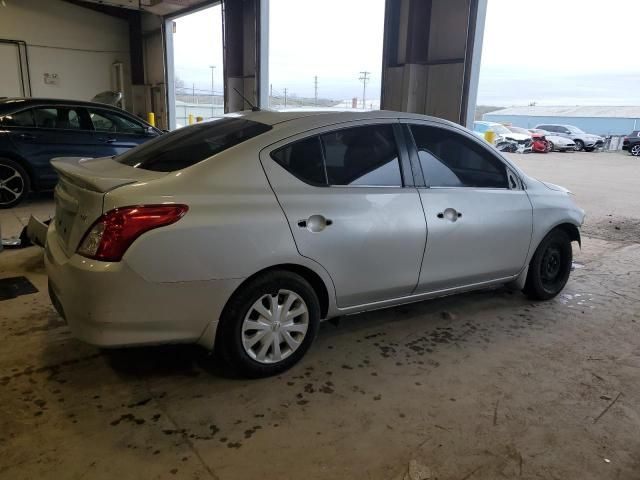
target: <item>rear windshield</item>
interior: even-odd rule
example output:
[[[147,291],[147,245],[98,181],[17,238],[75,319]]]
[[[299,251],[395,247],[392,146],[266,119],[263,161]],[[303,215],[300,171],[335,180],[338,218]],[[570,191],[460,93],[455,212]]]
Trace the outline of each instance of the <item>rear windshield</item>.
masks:
[[[136,168],[160,172],[170,172],[180,170],[191,166],[227,149],[270,130],[272,126],[239,118],[222,118],[167,133],[128,151],[114,158],[121,163]]]

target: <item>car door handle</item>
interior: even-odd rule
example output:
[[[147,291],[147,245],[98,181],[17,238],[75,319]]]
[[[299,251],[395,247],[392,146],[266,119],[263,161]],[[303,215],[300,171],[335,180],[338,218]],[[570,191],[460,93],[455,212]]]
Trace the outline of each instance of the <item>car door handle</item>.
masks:
[[[451,208],[447,208],[442,212],[438,213],[437,216],[440,219],[446,219],[452,222],[454,222],[458,220],[458,218],[462,217],[462,213],[455,210],[455,209]]]
[[[321,215],[315,214],[306,219],[302,219],[297,222],[298,227],[305,228],[314,234],[323,230],[328,226],[332,225],[333,221]]]
[[[98,138],[98,140],[104,143],[114,143],[118,140],[114,138]]]
[[[19,138],[25,140],[35,140],[36,138],[37,137],[31,134],[23,133],[18,135]]]

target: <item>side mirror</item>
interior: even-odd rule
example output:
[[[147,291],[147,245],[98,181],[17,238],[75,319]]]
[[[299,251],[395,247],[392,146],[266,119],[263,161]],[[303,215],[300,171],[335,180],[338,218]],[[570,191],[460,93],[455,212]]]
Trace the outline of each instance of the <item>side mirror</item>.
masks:
[[[145,128],[145,134],[148,136],[157,136],[157,132],[156,131],[153,127],[149,126]]]

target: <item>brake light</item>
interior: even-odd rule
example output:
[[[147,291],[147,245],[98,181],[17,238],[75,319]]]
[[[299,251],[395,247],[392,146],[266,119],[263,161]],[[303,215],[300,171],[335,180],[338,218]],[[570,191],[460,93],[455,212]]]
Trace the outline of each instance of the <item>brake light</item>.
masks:
[[[131,244],[141,235],[150,230],[175,223],[188,211],[187,205],[149,205],[147,206],[140,206],[117,208],[102,215],[92,226],[85,235],[77,251],[80,255],[93,259],[103,261],[120,261],[122,257]]]

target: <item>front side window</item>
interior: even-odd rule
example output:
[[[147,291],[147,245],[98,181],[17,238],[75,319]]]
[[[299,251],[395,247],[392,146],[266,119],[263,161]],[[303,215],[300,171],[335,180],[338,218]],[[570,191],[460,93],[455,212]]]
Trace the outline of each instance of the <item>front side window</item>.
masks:
[[[132,120],[124,116],[104,110],[97,110],[89,109],[89,114],[95,130],[102,132],[112,132],[134,134],[141,135],[145,133],[145,129],[143,125]]]
[[[413,125],[410,127],[419,155],[419,160],[428,185],[437,187],[508,188],[506,168],[503,163],[480,145],[458,133],[437,127]]]
[[[387,125],[366,126],[343,129],[321,135],[325,159],[327,176],[329,185],[391,186],[402,187],[402,181],[400,165],[392,125]]]
[[[81,129],[80,116],[77,110],[67,107],[41,107],[33,109],[36,127],[50,129],[77,130]]]
[[[325,173],[322,151],[319,137],[315,136],[294,143],[273,152],[272,157],[277,163],[299,179],[309,184],[326,185],[327,181]]]
[[[0,118],[0,122],[2,126],[15,127],[34,127],[34,122],[33,113],[31,109],[7,115]]]
[[[117,162],[136,168],[160,172],[170,172],[179,170],[189,167],[225,150],[266,132],[271,130],[272,126],[240,118],[224,118],[198,124],[171,132],[157,137],[116,157]]]

